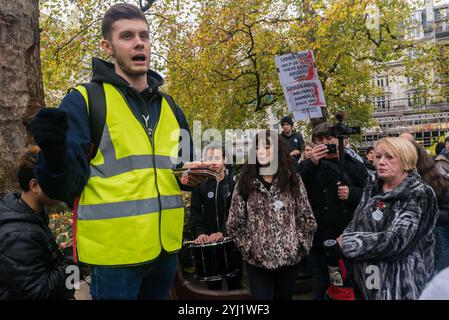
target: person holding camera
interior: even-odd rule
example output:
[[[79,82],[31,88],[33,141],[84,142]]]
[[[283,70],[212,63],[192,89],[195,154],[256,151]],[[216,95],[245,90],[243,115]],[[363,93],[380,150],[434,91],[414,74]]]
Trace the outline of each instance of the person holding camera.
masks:
[[[326,259],[323,248],[323,241],[330,239],[336,239],[352,220],[352,216],[360,200],[367,176],[367,171],[363,163],[356,160],[345,152],[343,172],[340,172],[338,145],[340,140],[333,135],[332,125],[326,121],[317,125],[312,132],[312,139],[315,144],[309,159],[304,161],[301,173],[316,220],[318,225],[313,244],[309,257],[311,262],[313,277],[313,291],[314,299],[323,299],[329,284],[329,276]]]

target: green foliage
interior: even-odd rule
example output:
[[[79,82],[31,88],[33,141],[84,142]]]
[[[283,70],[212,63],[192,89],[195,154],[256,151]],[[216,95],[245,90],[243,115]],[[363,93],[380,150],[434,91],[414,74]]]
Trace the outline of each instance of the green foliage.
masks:
[[[305,50],[314,50],[320,77],[324,87],[330,120],[337,111],[345,111],[348,124],[369,127],[374,125],[372,117],[372,98],[383,94],[372,80],[375,73],[389,72],[392,61],[400,62],[404,67],[394,71],[410,79],[410,86],[425,94],[437,95],[441,101],[448,96],[449,70],[449,47],[415,42],[406,37],[414,23],[411,19],[411,1],[401,0],[207,0],[181,1],[177,0],[157,0],[146,13],[152,33],[152,68],[166,76],[165,90],[172,95],[183,109],[191,126],[194,119],[201,121],[203,129],[213,127],[223,131],[227,128],[263,128],[268,126],[268,117],[270,112],[279,117],[287,112],[284,95],[279,83],[274,61],[276,55]],[[101,17],[114,0],[41,0],[41,50],[43,75],[47,105],[57,105],[68,88],[89,80],[91,56],[106,58],[99,49]],[[432,74],[426,72],[431,66],[436,71]]]
[[[320,77],[324,88],[328,106],[327,113],[332,117],[337,111],[344,111],[350,124],[368,127],[373,126],[371,98],[382,93],[372,80],[375,73],[386,71],[389,62],[408,58],[404,72],[416,70],[413,63],[425,58],[434,61],[433,51],[416,50],[418,56],[408,59],[409,49],[421,46],[405,38],[410,22],[410,2],[401,0],[392,1],[382,0],[323,0],[319,1],[239,0],[194,1],[199,9],[194,20],[188,21],[186,26],[174,25],[165,39],[165,46],[169,48],[167,70],[168,89],[183,106],[189,120],[201,120],[206,127],[227,128],[265,127],[267,120],[267,107],[278,117],[286,113],[285,99],[279,83],[274,63],[274,57],[281,54],[304,50],[314,50]],[[376,8],[377,19],[371,27],[368,13],[370,8]]]
[[[191,193],[183,191],[182,194],[185,209],[184,222],[183,237],[184,241],[193,240],[195,235],[191,229],[190,217],[190,213]],[[187,246],[183,246],[182,250],[180,251],[179,258],[182,268],[188,273],[193,273],[194,269],[192,265],[191,253]]]
[[[92,56],[103,56],[99,50],[101,13],[109,6],[110,1],[84,0],[47,0],[40,2],[41,53],[43,82],[45,91],[46,105],[51,106],[58,105],[68,89],[81,83],[89,81],[90,77],[90,64]]]
[[[69,211],[61,213],[53,213],[49,215],[50,220],[49,225],[50,230],[52,231],[55,236],[57,244],[71,243],[72,239],[72,213]]]

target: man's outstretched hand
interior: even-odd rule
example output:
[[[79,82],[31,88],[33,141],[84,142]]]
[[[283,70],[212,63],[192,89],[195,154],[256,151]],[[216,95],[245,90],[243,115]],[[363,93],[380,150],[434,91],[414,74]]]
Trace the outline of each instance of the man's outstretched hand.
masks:
[[[63,168],[67,149],[67,140],[68,120],[67,113],[62,110],[54,108],[42,108],[37,114],[31,122],[31,132],[36,142],[41,149],[48,164],[48,166],[55,170],[59,170]]]
[[[189,172],[187,176],[182,178],[181,179],[181,183],[182,183],[188,186],[196,186],[203,182],[203,181],[207,180],[207,176],[203,175],[196,175],[195,173]],[[211,165],[211,163],[205,162],[188,162],[190,163],[185,163],[182,168],[209,168]]]

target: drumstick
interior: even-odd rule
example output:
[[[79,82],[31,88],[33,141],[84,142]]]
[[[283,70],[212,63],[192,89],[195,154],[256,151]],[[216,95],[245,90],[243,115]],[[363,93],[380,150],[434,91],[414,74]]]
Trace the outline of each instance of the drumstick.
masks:
[[[189,241],[184,241],[183,245],[192,244],[193,244],[196,242],[193,240]]]

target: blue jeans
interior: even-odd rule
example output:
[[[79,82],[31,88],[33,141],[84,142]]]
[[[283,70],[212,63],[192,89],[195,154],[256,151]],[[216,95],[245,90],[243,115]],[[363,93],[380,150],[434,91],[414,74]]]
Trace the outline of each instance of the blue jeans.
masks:
[[[436,226],[436,233],[437,239],[436,243],[435,264],[436,271],[438,272],[449,266],[449,226]]]
[[[139,266],[117,267],[106,267],[96,266],[91,269],[91,295],[94,300],[167,300],[170,287],[176,275],[176,270],[177,254],[172,254],[168,255],[163,253],[153,262]]]

